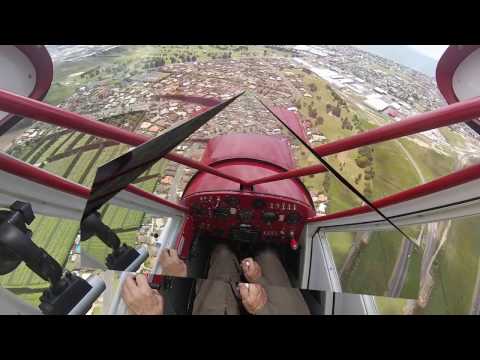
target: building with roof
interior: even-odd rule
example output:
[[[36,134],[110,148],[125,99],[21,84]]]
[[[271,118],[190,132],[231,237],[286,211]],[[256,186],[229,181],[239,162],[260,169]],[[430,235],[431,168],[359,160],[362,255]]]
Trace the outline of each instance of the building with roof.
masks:
[[[388,106],[389,108],[389,104],[384,101],[379,97],[375,96],[369,96],[364,102],[364,104],[376,111],[380,112],[384,111]]]

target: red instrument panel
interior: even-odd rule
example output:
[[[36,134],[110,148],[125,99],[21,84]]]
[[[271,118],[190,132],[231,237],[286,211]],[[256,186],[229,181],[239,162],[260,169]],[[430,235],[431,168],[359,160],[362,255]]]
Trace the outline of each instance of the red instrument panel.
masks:
[[[314,215],[314,210],[308,205],[289,198],[249,192],[204,192],[192,194],[183,199],[191,210],[195,230],[208,232],[217,238],[243,241],[262,242],[275,242],[288,243],[292,240],[298,239],[302,231],[306,218]]]

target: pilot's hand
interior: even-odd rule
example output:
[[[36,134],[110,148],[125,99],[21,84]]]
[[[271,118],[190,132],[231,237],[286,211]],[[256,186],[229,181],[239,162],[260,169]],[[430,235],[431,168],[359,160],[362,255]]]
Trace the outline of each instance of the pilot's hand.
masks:
[[[262,276],[262,271],[260,265],[255,261],[252,258],[248,257],[250,258],[245,258],[241,263],[240,265],[242,269],[244,275],[248,282],[252,283],[256,283]]]
[[[187,277],[187,266],[185,262],[179,258],[176,249],[163,249],[160,254],[159,259],[160,264],[162,268],[162,275],[172,276],[179,277]]]
[[[266,291],[264,287],[260,284],[256,284],[240,283],[239,288],[242,303],[248,313],[254,315],[260,310],[264,307],[268,299]]]
[[[151,288],[148,283],[146,276],[142,274],[140,274],[135,277],[128,277],[125,281],[122,290],[122,297],[127,305],[130,314],[137,315],[163,315],[164,311],[164,301],[162,296],[158,291]]]

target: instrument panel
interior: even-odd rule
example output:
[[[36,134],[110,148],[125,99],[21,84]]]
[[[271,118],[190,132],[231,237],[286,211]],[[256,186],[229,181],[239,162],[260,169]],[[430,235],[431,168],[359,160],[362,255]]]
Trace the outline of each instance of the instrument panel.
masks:
[[[195,229],[208,232],[218,238],[247,242],[275,242],[288,243],[292,240],[298,239],[303,229],[305,219],[314,214],[313,209],[307,205],[295,200],[264,194],[259,194],[247,192],[237,193],[232,192],[218,193],[211,193],[206,192],[193,194],[184,199],[191,210]]]

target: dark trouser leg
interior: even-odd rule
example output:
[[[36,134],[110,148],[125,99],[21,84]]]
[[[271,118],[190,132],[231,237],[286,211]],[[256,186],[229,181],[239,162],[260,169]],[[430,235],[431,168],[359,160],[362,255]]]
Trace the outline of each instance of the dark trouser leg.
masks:
[[[241,269],[238,260],[235,255],[226,244],[221,243],[216,246],[213,251],[211,255],[208,274],[207,278],[210,280],[235,281],[240,281],[241,273]]]
[[[258,310],[257,315],[310,315],[309,309],[299,289],[290,287],[272,286],[264,286],[267,293],[268,300],[264,307],[259,312]]]
[[[264,308],[257,314],[262,315],[310,315],[310,312],[299,289],[293,288],[286,272],[276,252],[271,249],[266,249],[258,254],[255,259],[262,268],[262,277],[259,283],[265,287],[268,297],[268,301]]]
[[[264,286],[266,285],[288,287],[292,287],[291,283],[285,270],[276,252],[272,249],[267,248],[258,253],[255,259],[259,264],[262,270],[262,281],[259,282]]]
[[[197,283],[196,294],[193,306],[193,314],[196,315],[216,315],[231,314],[238,315],[240,312],[238,301],[233,291],[232,286],[240,281],[240,267],[237,259],[234,253],[224,244],[218,244],[212,252],[207,279],[199,279]]]

